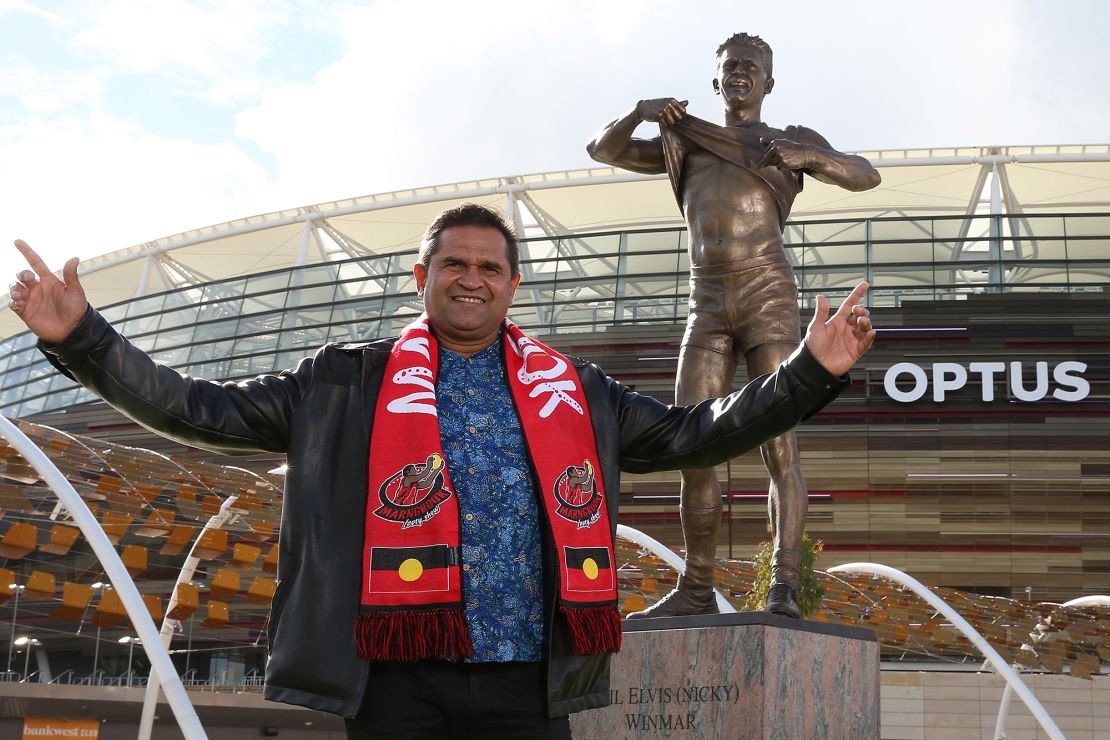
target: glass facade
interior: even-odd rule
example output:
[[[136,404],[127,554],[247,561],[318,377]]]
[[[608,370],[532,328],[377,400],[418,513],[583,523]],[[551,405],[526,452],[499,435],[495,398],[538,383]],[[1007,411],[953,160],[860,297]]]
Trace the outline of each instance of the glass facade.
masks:
[[[868,299],[873,307],[898,307],[907,299],[958,300],[970,294],[1021,292],[1100,292],[1110,281],[1110,214],[889,218],[788,223],[785,247],[796,272],[803,309],[821,292],[835,300],[864,276],[874,286]],[[160,361],[196,377],[235,379],[292,366],[326,342],[366,339],[394,335],[421,310],[411,272],[416,249],[263,273],[151,295],[99,309],[129,339]],[[523,280],[511,315],[524,329],[539,334],[583,333],[624,325],[677,325],[685,321],[688,297],[686,235],[682,228],[586,234],[521,240]],[[27,332],[0,342],[0,413],[19,418],[93,400],[92,396],[50,369]]]

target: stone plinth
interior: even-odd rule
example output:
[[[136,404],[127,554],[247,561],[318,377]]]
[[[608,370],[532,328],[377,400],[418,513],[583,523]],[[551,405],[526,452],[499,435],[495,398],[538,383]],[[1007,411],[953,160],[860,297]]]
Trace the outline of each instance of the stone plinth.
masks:
[[[798,620],[758,612],[694,617],[659,618],[624,622],[623,650],[611,661],[611,707],[572,714],[571,724],[575,740],[615,740],[629,738],[753,739],[848,738],[855,740],[879,738],[879,646],[872,630]]]

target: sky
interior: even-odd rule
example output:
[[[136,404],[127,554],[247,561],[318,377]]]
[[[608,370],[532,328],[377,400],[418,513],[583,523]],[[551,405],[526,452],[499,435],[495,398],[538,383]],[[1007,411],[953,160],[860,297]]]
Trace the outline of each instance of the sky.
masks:
[[[90,257],[181,232],[260,213],[419,186],[594,166],[583,146],[597,129],[644,98],[671,96],[689,100],[689,112],[718,122],[721,108],[711,89],[716,47],[734,31],[758,34],[773,46],[775,89],[765,102],[762,117],[772,125],[805,124],[844,151],[995,145],[1104,144],[1110,142],[1110,60],[1102,35],[1110,23],[1110,4],[1095,0],[929,0],[800,0],[754,3],[743,0],[469,0],[154,0],[0,0],[0,272],[6,285],[22,264],[11,240],[25,238],[57,270],[68,256]]]

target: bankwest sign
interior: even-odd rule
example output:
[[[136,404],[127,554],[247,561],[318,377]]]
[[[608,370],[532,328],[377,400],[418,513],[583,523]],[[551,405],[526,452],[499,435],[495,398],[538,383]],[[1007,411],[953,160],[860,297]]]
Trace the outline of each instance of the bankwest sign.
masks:
[[[985,402],[995,401],[996,385],[1006,383],[1013,398],[1029,402],[1047,399],[1066,402],[1082,401],[1090,393],[1090,383],[1082,376],[1088,367],[1085,362],[1065,361],[1050,367],[1046,361],[1025,362],[973,361],[965,364],[950,362],[935,362],[927,368],[911,362],[901,362],[890,367],[884,377],[884,388],[887,395],[895,401],[909,403],[922,400],[931,389],[933,402],[944,402],[947,394],[962,388],[972,379],[978,380],[981,388],[981,400]]]
[[[27,717],[24,721],[22,740],[66,739],[75,738],[83,740],[94,740],[98,738],[100,725],[98,721],[94,719],[39,718]]]

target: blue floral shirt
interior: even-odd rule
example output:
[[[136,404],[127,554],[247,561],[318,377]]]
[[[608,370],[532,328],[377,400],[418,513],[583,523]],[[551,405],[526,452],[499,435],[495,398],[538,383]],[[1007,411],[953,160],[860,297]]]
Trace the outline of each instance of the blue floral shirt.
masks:
[[[448,474],[459,500],[461,516],[462,584],[466,619],[475,651],[469,662],[541,661],[542,657],[543,625],[543,598],[539,512],[530,461],[508,383],[501,353],[502,341],[468,357],[440,348],[437,390],[438,419]]]

